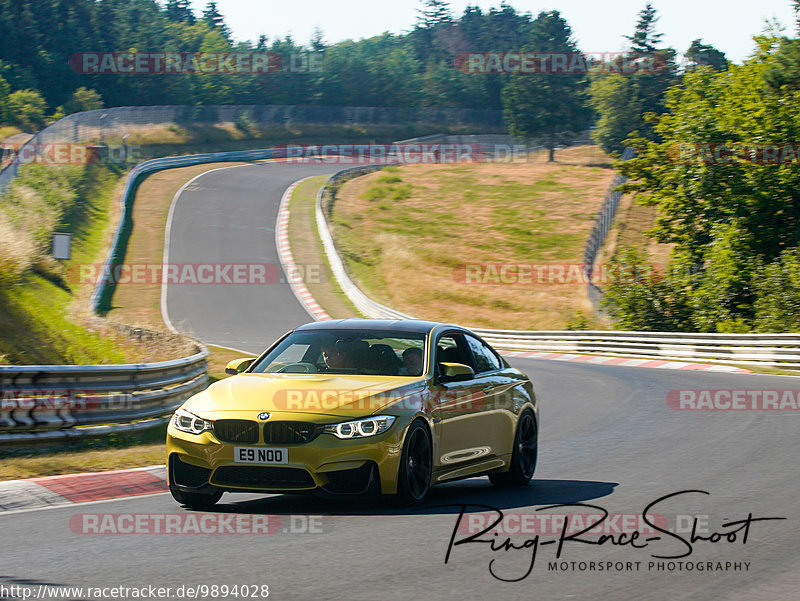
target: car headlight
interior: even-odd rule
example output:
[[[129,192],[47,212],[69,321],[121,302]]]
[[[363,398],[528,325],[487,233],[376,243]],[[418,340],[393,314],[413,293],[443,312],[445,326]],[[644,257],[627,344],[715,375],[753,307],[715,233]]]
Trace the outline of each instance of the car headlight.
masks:
[[[201,418],[183,409],[178,409],[174,414],[172,422],[175,428],[181,431],[198,435],[206,431],[210,431],[213,426],[212,422]]]
[[[338,438],[343,439],[363,438],[380,434],[389,429],[395,420],[395,416],[377,416],[335,424],[330,424],[325,426],[323,432],[325,433],[332,434]]]

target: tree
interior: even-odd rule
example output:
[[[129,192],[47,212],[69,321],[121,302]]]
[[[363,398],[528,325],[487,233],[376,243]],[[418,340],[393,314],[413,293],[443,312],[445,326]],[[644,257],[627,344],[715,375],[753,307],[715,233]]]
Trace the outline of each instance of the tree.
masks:
[[[14,92],[9,95],[7,101],[7,110],[11,121],[27,131],[32,131],[40,129],[44,124],[47,105],[39,92],[35,90],[27,89]]]
[[[311,49],[315,52],[320,52],[324,50],[326,46],[324,39],[324,34],[322,30],[319,26],[315,26],[312,35],[310,42]]]
[[[194,24],[196,20],[191,8],[189,0],[168,0],[166,6],[166,14],[171,21],[182,22],[189,24]]]
[[[452,22],[452,17],[450,12],[449,3],[443,0],[422,0],[424,8],[417,9],[418,17],[418,22],[417,27],[427,29],[431,29],[439,25]]]
[[[655,9],[649,1],[639,15],[633,36],[624,36],[631,44],[631,52],[636,53],[646,54],[655,52],[664,34],[655,32],[655,25],[658,20]]]
[[[552,61],[548,73],[515,73],[504,89],[502,94],[505,117],[512,135],[527,137],[544,137],[549,153],[549,162],[554,160],[555,147],[588,124],[589,113],[585,102],[586,80],[584,72],[557,72]],[[568,63],[579,54],[577,46],[573,39],[570,27],[558,11],[540,12],[532,24],[528,44],[525,49],[535,53],[565,55]]]
[[[231,33],[229,29],[225,24],[223,15],[219,11],[215,1],[210,1],[203,13],[202,19],[211,29],[218,31],[229,43],[231,40]]]
[[[725,71],[728,67],[728,62],[724,53],[720,51],[711,45],[703,44],[701,39],[696,39],[691,44],[685,55],[688,62],[685,70],[690,71],[695,69],[700,66],[709,66],[716,71]]]
[[[654,32],[658,18],[655,10],[649,2],[641,12],[633,36],[624,36],[631,44],[629,50],[625,55],[593,70],[590,75],[592,80],[590,103],[598,115],[598,127],[593,132],[593,138],[605,151],[622,150],[626,138],[634,131],[648,139],[656,139],[656,134],[649,119],[648,114],[660,115],[665,109],[665,96],[667,89],[678,81],[678,70],[675,62],[676,52],[671,48],[658,47],[662,34]],[[617,77],[628,78],[628,86],[623,84]],[[600,82],[607,78],[612,78],[611,82],[604,84]],[[620,95],[626,87],[627,100]]]
[[[67,114],[99,109],[103,108],[104,104],[102,98],[99,93],[94,90],[84,87],[80,87],[74,91],[70,98],[64,106],[64,109]]]
[[[705,67],[685,74],[683,82],[666,92],[666,111],[655,119],[655,140],[638,137],[630,141],[638,153],[635,158],[620,165],[619,169],[629,180],[622,190],[635,193],[636,202],[657,208],[658,219],[650,234],[659,242],[674,244],[671,264],[692,275],[681,282],[691,313],[691,322],[695,331],[739,331],[751,328],[770,329],[782,318],[794,328],[797,280],[789,276],[797,262],[783,253],[800,248],[800,177],[797,147],[786,143],[800,136],[800,101],[794,89],[762,86],[764,72],[782,51],[775,37],[761,39],[759,53],[743,65],[731,65],[728,71],[719,73]]]
[[[11,91],[10,86],[2,76],[0,76],[0,123],[6,123],[10,117],[8,113],[8,97]]]
[[[625,145],[623,141],[629,136],[631,124],[637,123],[641,114],[641,108],[633,92],[633,87],[630,79],[621,74],[613,73],[592,80],[590,86],[590,104],[599,116],[592,133],[593,140],[603,149],[607,152],[622,152]]]
[[[795,24],[800,32],[800,0],[792,0],[792,5],[795,12]]]

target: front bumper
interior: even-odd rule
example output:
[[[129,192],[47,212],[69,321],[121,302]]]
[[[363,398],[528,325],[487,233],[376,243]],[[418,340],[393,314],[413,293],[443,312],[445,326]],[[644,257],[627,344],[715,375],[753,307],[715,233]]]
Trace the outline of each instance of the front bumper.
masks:
[[[361,494],[374,491],[393,495],[397,490],[397,479],[405,431],[408,424],[405,420],[397,419],[390,429],[383,434],[365,439],[341,440],[330,434],[321,434],[306,444],[236,444],[219,441],[211,431],[196,435],[181,432],[170,425],[167,432],[167,459],[169,486],[185,492],[211,492],[214,488],[232,492],[256,492],[279,493],[308,491],[320,489],[330,494]],[[234,462],[234,448],[243,446],[257,448],[288,448],[288,463],[283,465],[245,464]]]

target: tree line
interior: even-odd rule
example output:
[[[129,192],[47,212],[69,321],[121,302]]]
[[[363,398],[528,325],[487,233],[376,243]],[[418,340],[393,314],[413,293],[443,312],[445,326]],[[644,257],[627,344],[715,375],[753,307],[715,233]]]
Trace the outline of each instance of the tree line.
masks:
[[[621,325],[630,329],[714,332],[796,332],[800,330],[800,38],[783,35],[780,30],[772,26],[756,38],[755,52],[741,65],[733,65],[721,73],[705,66],[687,74],[664,95],[664,112],[646,119],[651,136],[639,131],[626,142],[636,149],[637,157],[619,167],[631,180],[625,187],[639,202],[656,208],[658,220],[650,235],[659,242],[673,245],[669,268],[662,273],[640,268],[651,260],[641,249],[625,249],[616,260],[621,272],[638,273],[636,277],[616,281],[609,288],[609,299]]]
[[[631,130],[650,131],[643,115],[664,110],[664,91],[679,80],[683,72],[675,63],[675,50],[663,47],[655,30],[656,13],[648,3],[630,39],[630,56],[650,55],[663,57],[663,65],[655,72],[617,73],[606,65],[568,75],[498,71],[474,73],[459,67],[459,60],[468,53],[580,53],[568,23],[557,11],[542,11],[535,17],[504,3],[485,11],[473,5],[455,16],[445,0],[422,0],[414,27],[402,34],[383,33],[366,39],[328,44],[319,29],[306,44],[289,37],[236,42],[215,2],[196,14],[186,0],[0,0],[0,121],[33,130],[67,113],[107,106],[177,104],[303,104],[340,106],[445,107],[504,110],[510,133],[526,137],[547,137],[551,147],[562,141],[558,136],[596,124],[596,139],[606,150],[618,150]],[[279,57],[288,70],[271,73],[91,74],[75,72],[69,59],[80,52],[266,52]],[[690,67],[707,63],[721,70],[728,66],[723,54],[697,40],[687,52]]]

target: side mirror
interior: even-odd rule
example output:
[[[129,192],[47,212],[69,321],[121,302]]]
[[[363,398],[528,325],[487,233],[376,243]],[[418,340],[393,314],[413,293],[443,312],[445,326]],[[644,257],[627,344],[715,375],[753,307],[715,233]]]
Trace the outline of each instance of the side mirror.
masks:
[[[253,362],[254,362],[255,358],[241,358],[229,362],[226,367],[225,374],[236,375],[248,369]]]
[[[466,365],[458,363],[442,362],[440,364],[442,371],[440,378],[440,382],[453,382],[470,380],[475,377],[474,369]]]

